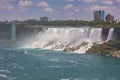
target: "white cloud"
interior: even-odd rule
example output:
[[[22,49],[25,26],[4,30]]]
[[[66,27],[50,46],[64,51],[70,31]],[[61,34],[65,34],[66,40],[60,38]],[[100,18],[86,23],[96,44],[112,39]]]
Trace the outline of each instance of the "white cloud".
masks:
[[[111,5],[115,3],[111,0],[101,0],[102,3],[106,4],[110,4]]]
[[[10,3],[14,1],[15,0],[0,0],[0,9],[5,10],[13,10],[15,8],[13,4]]]
[[[77,9],[73,10],[76,12],[80,12],[80,9],[75,8]]]
[[[107,6],[103,6],[93,5],[89,7],[90,10],[94,10],[105,9],[106,7]]]
[[[111,9],[115,9],[117,7],[113,6],[101,6],[97,5],[93,5],[88,8],[91,10],[104,10]]]
[[[3,5],[5,4],[0,4],[0,9],[5,10],[14,10],[14,6],[10,4],[7,4]]]
[[[114,0],[119,3],[120,3],[120,0]]]
[[[18,11],[22,12],[27,11],[27,8],[25,7],[19,6],[18,9]]]
[[[43,10],[46,12],[53,12],[53,9],[49,7],[48,7]]]
[[[32,5],[32,1],[30,0],[20,0],[18,4],[19,6],[23,7],[27,7]]]
[[[45,12],[53,12],[53,10],[47,2],[43,1],[41,2],[40,2],[35,6],[40,7],[42,7]]]
[[[88,9],[89,11],[93,10],[91,11],[98,10],[103,10],[107,13],[108,13],[112,14],[110,13],[114,14],[117,13],[118,10],[116,6],[103,6],[95,5],[91,5],[93,6],[89,6]]]
[[[73,15],[72,11],[71,13],[65,13],[66,16],[73,16]]]
[[[68,2],[74,2],[76,0],[65,0]]]
[[[71,4],[69,4],[63,7],[64,10],[68,10],[73,8],[73,5]]]
[[[97,2],[99,0],[83,0],[83,2],[89,3],[93,2]]]
[[[49,4],[47,2],[43,1],[39,3],[36,5],[39,7],[49,7]]]
[[[13,1],[15,0],[0,0],[0,3],[8,3]]]
[[[18,5],[18,11],[22,12],[27,11],[27,7],[34,5],[32,4],[34,3],[30,0],[20,0],[18,3],[19,7]]]

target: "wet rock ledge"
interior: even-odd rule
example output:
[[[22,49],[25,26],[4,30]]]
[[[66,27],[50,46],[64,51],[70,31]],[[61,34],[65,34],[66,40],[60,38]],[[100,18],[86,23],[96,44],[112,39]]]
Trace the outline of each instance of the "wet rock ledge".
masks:
[[[103,55],[115,57],[120,58],[120,40],[112,40],[108,42],[104,42],[103,44],[97,44],[95,45],[86,52],[86,54],[92,54]]]

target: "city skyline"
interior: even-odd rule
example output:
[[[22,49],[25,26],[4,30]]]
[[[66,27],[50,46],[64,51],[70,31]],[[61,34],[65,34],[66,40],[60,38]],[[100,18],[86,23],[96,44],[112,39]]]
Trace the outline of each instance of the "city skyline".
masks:
[[[104,21],[105,17],[105,11],[104,10],[100,10],[98,11],[94,11],[94,21]]]
[[[94,10],[103,10],[105,11],[105,15],[109,14],[109,13],[115,16],[116,19],[120,18],[120,10],[119,12],[120,4],[120,0],[0,0],[0,20],[18,20],[35,19],[40,19],[40,17],[45,16],[51,17],[52,20],[66,20],[70,19],[75,20],[93,20],[93,14]]]

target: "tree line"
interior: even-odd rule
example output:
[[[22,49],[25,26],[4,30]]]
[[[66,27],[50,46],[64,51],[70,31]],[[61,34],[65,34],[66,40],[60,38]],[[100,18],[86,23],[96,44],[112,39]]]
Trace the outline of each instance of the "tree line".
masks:
[[[120,22],[117,23],[113,22],[112,23],[103,21],[97,21],[99,22],[93,21],[89,21],[75,20],[59,20],[49,21],[45,21],[31,20],[27,20],[23,21],[16,21],[16,25],[25,25],[32,26],[36,25],[41,26],[52,26],[67,27],[81,27],[85,26],[96,27],[116,27],[120,28]],[[0,24],[10,24],[10,22],[1,22],[0,20]]]

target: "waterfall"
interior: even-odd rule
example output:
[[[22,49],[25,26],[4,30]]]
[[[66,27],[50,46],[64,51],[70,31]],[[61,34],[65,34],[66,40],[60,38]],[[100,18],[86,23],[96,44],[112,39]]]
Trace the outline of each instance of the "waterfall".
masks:
[[[37,48],[47,49],[58,50],[73,52],[80,53],[85,53],[88,49],[92,47],[94,43],[97,43],[102,42],[102,28],[92,28],[86,27],[84,28],[49,28],[47,29],[43,32],[41,32],[33,38],[28,40],[27,41],[24,46],[26,47]]]
[[[89,39],[93,42],[98,42],[102,41],[102,28],[92,28],[90,32]]]
[[[113,36],[114,28],[111,28],[109,31],[108,36],[106,41],[112,40]]]

